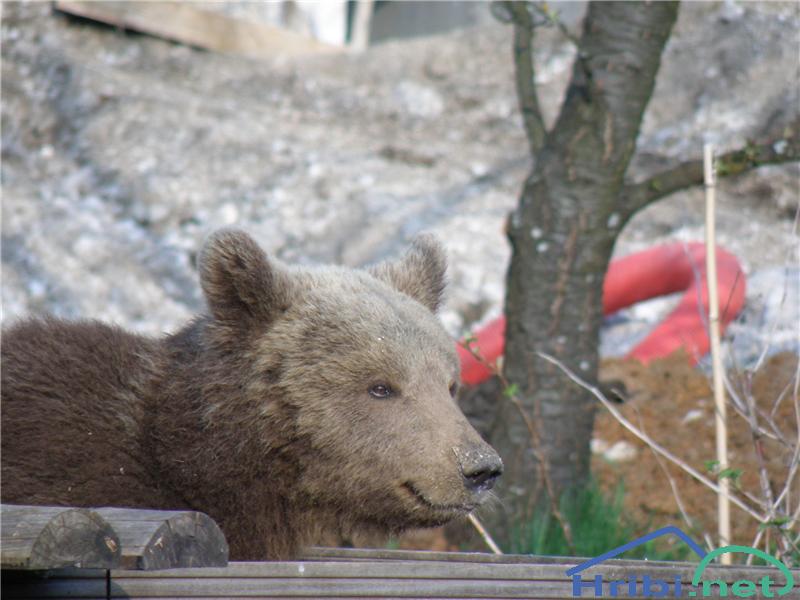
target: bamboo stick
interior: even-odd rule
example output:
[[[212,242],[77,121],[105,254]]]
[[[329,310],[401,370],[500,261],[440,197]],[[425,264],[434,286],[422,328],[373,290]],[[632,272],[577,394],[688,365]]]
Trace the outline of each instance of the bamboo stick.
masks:
[[[704,144],[704,176],[706,199],[705,225],[706,273],[709,303],[709,332],[712,361],[713,385],[715,408],[716,454],[720,473],[728,468],[726,408],[720,344],[718,283],[717,278],[715,230],[715,177],[713,160],[714,154],[712,144]],[[721,546],[730,545],[730,502],[729,491],[730,479],[722,476],[719,480],[718,507],[718,529]],[[720,555],[721,564],[730,564],[730,553]]]

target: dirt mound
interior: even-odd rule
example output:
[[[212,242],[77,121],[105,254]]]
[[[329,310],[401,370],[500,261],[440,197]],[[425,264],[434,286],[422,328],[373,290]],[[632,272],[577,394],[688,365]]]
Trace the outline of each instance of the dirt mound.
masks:
[[[700,472],[713,479],[705,463],[715,460],[714,402],[709,377],[688,365],[684,356],[676,355],[645,367],[636,361],[608,360],[602,366],[603,377],[620,379],[628,390],[628,401],[618,407],[625,417],[646,432],[658,443]],[[650,529],[670,524],[686,527],[664,469],[668,471],[675,483],[686,513],[693,521],[692,531],[708,533],[716,540],[716,494],[675,466],[658,460],[652,451],[619,424],[609,412],[600,408],[595,427],[595,439],[610,445],[622,441],[629,443],[635,450],[635,459],[612,463],[598,454],[593,457],[592,471],[605,490],[612,491],[620,480],[624,482],[626,511],[634,521]],[[798,372],[798,356],[789,352],[772,356],[757,372],[730,375],[733,385],[740,390],[749,387],[758,409],[769,415],[786,440],[797,442],[798,434],[797,398],[792,399],[792,387]],[[742,471],[739,483],[741,490],[760,498],[759,466],[749,425],[728,405],[728,442],[730,467]],[[764,437],[760,442],[773,493],[779,493],[786,478],[792,450],[775,440]],[[739,508],[731,506],[733,543],[751,544],[758,528],[757,523]]]

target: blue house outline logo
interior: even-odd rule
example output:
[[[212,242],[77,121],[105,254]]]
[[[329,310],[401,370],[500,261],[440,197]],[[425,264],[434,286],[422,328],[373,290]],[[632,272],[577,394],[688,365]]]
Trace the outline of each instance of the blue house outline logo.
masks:
[[[685,533],[676,526],[666,526],[643,536],[607,552],[575,566],[566,571],[566,575],[570,577],[579,573],[595,565],[617,556],[629,550],[639,546],[664,535],[673,534],[683,540],[702,560],[708,553]]]
[[[620,555],[624,552],[667,534],[674,534],[688,545],[701,559],[693,575],[691,585],[697,588],[701,583],[701,576],[709,562],[721,554],[737,552],[742,553],[753,554],[776,567],[782,572],[786,580],[784,585],[773,593],[770,589],[776,582],[767,574],[759,579],[763,596],[769,598],[780,597],[794,592],[794,577],[789,568],[776,558],[758,549],[747,546],[729,545],[707,552],[686,534],[676,526],[666,526],[566,570],[566,575],[572,578],[573,587],[572,592],[573,597],[581,597],[583,587],[593,588],[596,597],[603,596],[603,580],[600,574],[594,576],[593,581],[583,581],[579,574],[593,566]],[[641,591],[637,591],[637,578],[622,579],[608,582],[610,588],[608,596],[617,597],[619,587],[628,587],[628,596],[656,597],[660,598],[669,595],[670,583],[665,580],[653,578],[645,573],[641,581]],[[714,584],[719,587],[719,595],[725,598],[728,594],[728,583],[722,580],[716,579],[702,581],[702,593],[696,589],[688,591],[688,597],[708,597]],[[756,594],[757,583],[749,579],[740,579],[730,584],[732,595],[738,598],[746,598]],[[677,574],[672,584],[672,595],[677,598],[683,597],[681,577]]]

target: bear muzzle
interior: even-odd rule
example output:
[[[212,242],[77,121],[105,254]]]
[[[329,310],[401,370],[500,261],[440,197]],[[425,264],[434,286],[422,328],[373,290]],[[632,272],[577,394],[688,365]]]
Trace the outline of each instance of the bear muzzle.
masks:
[[[487,445],[465,450],[454,449],[461,471],[465,487],[471,492],[479,495],[491,489],[498,478],[503,472],[503,462],[497,453]]]
[[[494,450],[482,440],[477,444],[471,440],[466,444],[449,448],[456,459],[451,465],[449,474],[442,473],[435,475],[435,470],[427,471],[426,475],[419,479],[403,481],[400,485],[400,493],[410,510],[408,525],[423,527],[437,526],[475,510],[490,497],[489,491],[503,471],[503,462]]]

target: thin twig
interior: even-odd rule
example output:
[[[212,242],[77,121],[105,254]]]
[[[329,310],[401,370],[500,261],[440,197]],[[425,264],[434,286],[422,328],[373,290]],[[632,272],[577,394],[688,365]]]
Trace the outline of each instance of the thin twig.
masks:
[[[594,395],[609,411],[621,425],[665,458],[686,472],[691,476],[718,494],[720,490],[719,486],[655,441],[647,434],[640,430],[625,417],[620,412],[605,396],[599,389],[583,380],[557,359],[545,353],[538,352],[539,356],[561,369],[569,379]],[[764,523],[764,517],[737,496],[730,494],[730,500],[759,523]]]
[[[672,476],[662,457],[652,448],[648,446],[662,471],[667,479],[677,506],[682,518],[690,529],[695,529],[695,524],[687,512],[675,480]],[[633,407],[636,414],[640,429],[644,430],[642,418],[638,408]],[[703,532],[704,540],[708,540],[708,535]],[[712,549],[712,545],[708,545],[708,549]]]
[[[528,139],[531,156],[534,160],[543,145],[546,133],[535,84],[535,71],[532,50],[534,31],[534,24],[526,2],[510,1],[505,3],[514,25],[514,38],[513,47],[516,88],[524,128]]]
[[[757,416],[770,425],[771,430],[766,429],[759,424],[756,419],[757,435],[768,438],[786,447],[792,446],[785,438],[778,428],[773,419],[756,405],[754,408]],[[746,396],[747,392],[744,390],[740,393],[734,386],[729,377],[725,375],[724,379],[726,390],[731,400],[730,403],[736,413],[749,424],[750,422],[748,403],[742,400],[742,396]],[[786,393],[785,389],[781,396]]]
[[[483,357],[478,349],[472,347],[471,340],[467,339],[461,345],[470,352],[472,356],[498,377],[503,387],[503,395],[509,399],[522,417],[528,431],[531,442],[531,448],[537,461],[541,478],[545,486],[550,502],[551,512],[559,523],[569,550],[574,554],[574,543],[570,525],[561,512],[558,503],[558,498],[549,475],[549,465],[541,449],[541,436],[521,402],[515,394],[506,392],[513,389],[504,375],[495,365],[490,363]],[[543,421],[539,417],[539,422]]]
[[[750,546],[754,548],[758,548],[758,544],[759,544],[767,528],[758,528],[756,535]],[[744,563],[748,566],[752,565],[754,555],[750,554]],[[768,549],[764,550],[768,552]]]
[[[591,72],[587,59],[587,53],[581,46],[580,39],[570,31],[556,10],[552,9],[548,2],[532,2],[531,6],[534,11],[543,16],[545,20],[545,24],[555,26],[564,37],[573,45],[576,50],[576,62],[581,69],[587,81],[592,79]]]
[[[475,515],[471,513],[468,514],[468,519],[489,548],[491,549],[494,554],[501,555],[504,554],[499,547]]]
[[[752,369],[753,372],[757,372],[761,367],[766,359],[770,355],[769,351],[772,345],[772,339],[774,338],[774,334],[778,326],[778,320],[776,319],[769,325],[769,329],[766,336],[762,336],[762,339],[767,339],[755,365]],[[779,307],[782,309],[788,296],[788,277],[784,277],[782,298],[779,303]]]
[[[748,407],[727,377],[722,373],[725,389],[729,392],[735,411],[747,422],[752,434],[757,437],[768,437],[777,441],[787,447],[792,447],[775,423],[771,415],[765,415],[758,406],[753,404]],[[755,505],[766,511],[766,520],[762,524],[770,523],[775,517],[778,503],[771,501],[769,494],[763,494],[764,498],[758,498],[741,488],[740,493]],[[698,310],[705,324],[709,339],[713,337],[711,325],[711,319],[707,319],[705,312],[702,307],[702,301],[698,293]],[[700,268],[692,261],[692,266],[698,291],[702,288]],[[759,426],[757,419],[759,415],[773,430],[771,432]],[[760,473],[763,483],[766,472],[765,468],[761,468]],[[748,391],[743,389],[743,395],[749,399],[753,399]],[[758,447],[756,447],[757,459],[761,458]],[[719,412],[715,410],[715,419],[719,419]],[[710,301],[709,308],[717,304]],[[721,480],[722,485],[726,484],[728,480]],[[762,536],[757,536],[756,543],[760,540]],[[711,261],[707,257],[707,267]],[[789,479],[793,479],[793,474]]]
[[[744,395],[748,405],[748,422],[751,439],[758,466],[759,479],[762,493],[764,499],[770,506],[774,506],[774,494],[770,484],[764,453],[764,446],[760,428],[757,419],[755,400],[752,394],[747,391]]]
[[[558,12],[551,8],[549,4],[545,2],[531,3],[532,8],[546,19],[548,24],[556,26],[564,37],[578,50],[580,50],[580,41],[568,28],[561,18]]]
[[[800,438],[795,448],[795,451],[791,460],[786,482],[783,488],[776,498],[773,504],[770,508],[770,513],[776,512],[778,505],[788,496],[790,489],[790,485],[793,481],[798,471],[798,466],[800,466]],[[798,507],[800,510],[800,503],[798,503]]]

